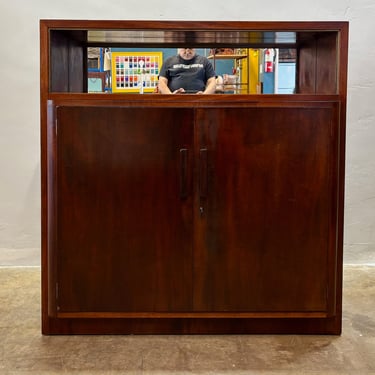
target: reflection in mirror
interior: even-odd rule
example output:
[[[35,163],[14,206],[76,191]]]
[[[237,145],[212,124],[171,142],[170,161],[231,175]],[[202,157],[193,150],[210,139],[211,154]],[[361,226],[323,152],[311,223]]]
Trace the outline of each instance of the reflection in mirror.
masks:
[[[294,94],[296,84],[296,49],[292,48],[197,48],[196,53],[205,56],[210,60],[216,73],[216,93],[221,94]],[[88,93],[158,93],[158,78],[160,69],[166,58],[177,54],[177,48],[127,48],[89,47],[87,51],[88,83]]]

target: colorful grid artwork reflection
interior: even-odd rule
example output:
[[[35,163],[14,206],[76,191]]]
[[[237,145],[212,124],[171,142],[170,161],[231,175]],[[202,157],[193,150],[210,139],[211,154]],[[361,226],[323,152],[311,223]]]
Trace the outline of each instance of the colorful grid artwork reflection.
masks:
[[[157,86],[159,71],[162,64],[162,52],[112,52],[112,92],[116,93],[133,93],[154,92]]]

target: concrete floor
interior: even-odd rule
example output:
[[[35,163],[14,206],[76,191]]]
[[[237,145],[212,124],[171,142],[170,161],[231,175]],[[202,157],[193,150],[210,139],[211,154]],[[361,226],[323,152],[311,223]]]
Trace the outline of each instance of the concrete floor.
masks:
[[[254,335],[183,336],[42,336],[40,332],[40,267],[27,250],[24,254],[18,253],[16,258],[11,253],[7,255],[4,251],[0,260],[0,375],[21,374],[98,374],[102,375],[111,374],[188,374],[279,375],[283,374],[300,375],[306,374],[343,375],[375,374],[375,267],[367,265],[344,265],[344,297],[343,334],[338,336]]]

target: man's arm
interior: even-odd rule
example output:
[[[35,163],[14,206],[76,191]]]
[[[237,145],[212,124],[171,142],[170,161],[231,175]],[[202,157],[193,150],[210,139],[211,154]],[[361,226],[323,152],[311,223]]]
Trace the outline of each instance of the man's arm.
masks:
[[[209,78],[206,84],[206,87],[204,91],[199,93],[206,94],[214,94],[216,90],[216,78],[214,77],[210,77],[212,78]]]
[[[163,94],[172,94],[181,93],[185,91],[183,88],[180,88],[176,90],[173,92],[171,92],[168,86],[168,80],[166,77],[160,76],[159,75],[158,88],[160,93]]]
[[[171,92],[169,88],[168,87],[168,79],[164,77],[160,76],[159,75],[158,88],[160,93],[163,94],[171,94]]]

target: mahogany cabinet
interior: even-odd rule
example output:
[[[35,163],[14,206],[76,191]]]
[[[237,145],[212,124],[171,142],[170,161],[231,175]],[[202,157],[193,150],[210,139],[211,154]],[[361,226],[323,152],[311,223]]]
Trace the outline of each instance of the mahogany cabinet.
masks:
[[[262,333],[340,334],[342,311],[342,264],[346,91],[348,24],[344,22],[247,22],[95,21],[42,20],[40,24],[41,40],[42,260],[42,330],[44,334],[173,334]],[[222,47],[226,46],[292,48],[297,50],[296,95],[229,95],[87,94],[87,46],[143,47],[193,45],[199,47]]]

